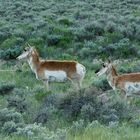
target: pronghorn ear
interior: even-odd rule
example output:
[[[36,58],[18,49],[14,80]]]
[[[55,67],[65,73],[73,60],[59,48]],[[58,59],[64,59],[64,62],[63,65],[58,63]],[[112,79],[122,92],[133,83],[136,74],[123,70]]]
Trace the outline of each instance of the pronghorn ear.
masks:
[[[106,64],[104,63],[101,64],[103,65],[101,66],[106,67]]]
[[[106,67],[108,63],[109,62],[102,62],[104,61],[100,59],[100,64],[101,62],[102,67]]]
[[[31,47],[32,46],[28,43],[26,43],[24,49],[24,51],[29,51]]]
[[[31,47],[30,50],[33,55],[36,54],[36,51],[35,47]]]
[[[31,48],[32,46],[28,43],[26,43],[27,47]]]
[[[31,47],[30,49],[30,53],[31,51],[34,55],[35,51],[34,53],[34,47]]]
[[[104,63],[102,59],[97,60],[99,61],[99,63],[103,64]]]
[[[31,49],[28,47],[24,47],[24,51],[29,51]]]

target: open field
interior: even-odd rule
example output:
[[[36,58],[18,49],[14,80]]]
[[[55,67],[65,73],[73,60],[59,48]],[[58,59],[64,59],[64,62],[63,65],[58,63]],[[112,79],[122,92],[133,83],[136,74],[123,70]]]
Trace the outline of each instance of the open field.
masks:
[[[35,140],[94,140],[140,140],[140,98],[132,98],[130,104],[122,98],[120,91],[113,91],[109,85],[105,76],[97,77],[95,71],[101,68],[101,63],[95,60],[99,59],[105,60],[111,57],[111,61],[120,60],[116,67],[118,73],[140,72],[140,62],[139,58],[140,54],[140,1],[138,0],[81,0],[33,0],[0,0],[0,139],[5,140]],[[73,87],[69,80],[65,83],[51,83],[51,90],[47,91],[46,87],[41,80],[37,80],[26,61],[19,61],[15,58],[21,54],[27,42],[34,46],[38,51],[42,59],[76,60],[83,64],[86,68],[87,72],[83,82],[82,90],[76,91]],[[108,93],[106,97],[107,100],[99,98],[99,95]]]

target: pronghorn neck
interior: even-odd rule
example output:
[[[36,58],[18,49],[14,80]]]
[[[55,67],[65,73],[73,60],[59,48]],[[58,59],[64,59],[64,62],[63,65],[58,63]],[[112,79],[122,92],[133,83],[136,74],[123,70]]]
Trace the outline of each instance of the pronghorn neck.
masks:
[[[40,61],[38,53],[35,51],[34,50],[30,56],[29,56],[28,60],[29,66],[30,64],[31,69],[36,75],[37,78],[37,70],[39,67]]]
[[[114,76],[118,76],[117,72],[114,66],[112,64],[111,67],[111,75]]]
[[[118,76],[117,72],[113,65],[112,64],[106,74],[107,75],[107,79],[110,85],[114,90],[115,88],[115,77]]]

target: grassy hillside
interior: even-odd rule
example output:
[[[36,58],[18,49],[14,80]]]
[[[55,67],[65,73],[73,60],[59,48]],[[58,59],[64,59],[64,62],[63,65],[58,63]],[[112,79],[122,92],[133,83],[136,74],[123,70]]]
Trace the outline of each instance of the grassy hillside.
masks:
[[[140,98],[133,98],[129,105],[122,97],[120,91],[113,91],[108,84],[105,76],[98,78],[94,72],[101,67],[101,63],[95,60],[100,59],[106,60],[109,56],[112,60],[120,60],[118,65],[116,66],[118,73],[140,72],[140,63],[139,59],[140,51],[140,1],[138,0],[81,0],[20,0],[0,1],[0,139],[7,140],[24,140],[28,139],[51,140],[94,140],[140,140]],[[23,50],[27,42],[36,47],[41,57],[49,59],[72,60],[77,60],[81,63],[86,66],[87,73],[83,83],[83,88],[79,91],[75,91],[70,82],[62,83],[51,83],[51,91],[47,91],[45,86],[42,81],[37,80],[28,65],[25,61],[17,61],[16,58]]]
[[[1,58],[8,59],[13,59],[19,54],[22,49],[22,45],[27,42],[32,44],[36,46],[40,52],[42,56],[50,58],[71,59],[87,59],[91,60],[96,57],[104,58],[108,56],[112,56],[114,58],[122,58],[139,57],[139,42],[140,30],[139,26],[140,18],[140,8],[138,0],[118,0],[113,1],[109,0],[86,0],[88,1],[80,0],[73,1],[69,0],[65,1],[66,0],[48,0],[47,2],[43,0],[37,1],[38,0],[30,1],[26,0],[22,1],[16,0],[11,1],[1,1],[0,4],[1,21],[0,32],[0,38]],[[56,53],[54,55],[54,49]],[[4,52],[1,50],[6,50]]]

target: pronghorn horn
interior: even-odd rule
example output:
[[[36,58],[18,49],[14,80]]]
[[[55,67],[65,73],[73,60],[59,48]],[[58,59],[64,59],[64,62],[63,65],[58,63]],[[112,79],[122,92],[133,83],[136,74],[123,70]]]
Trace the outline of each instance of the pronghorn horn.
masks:
[[[107,61],[109,62],[107,63],[111,63],[111,58],[109,57]]]
[[[112,60],[108,59],[108,63],[111,63],[111,61]]]
[[[31,48],[28,47],[25,47],[24,50],[27,51]]]

